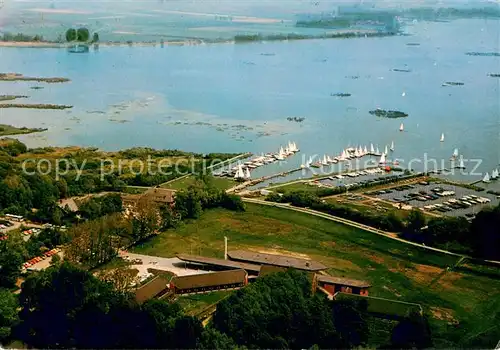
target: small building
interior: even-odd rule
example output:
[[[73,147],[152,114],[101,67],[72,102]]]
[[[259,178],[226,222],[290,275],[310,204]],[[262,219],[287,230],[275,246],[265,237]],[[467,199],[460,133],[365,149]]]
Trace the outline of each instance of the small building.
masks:
[[[261,269],[260,265],[251,264],[222,259],[207,257],[184,254],[178,254],[176,257],[181,260],[187,265],[192,265],[197,268],[208,269],[217,271],[226,270],[235,270],[242,269],[246,271],[250,275],[258,275]]]
[[[156,298],[160,298],[170,292],[168,285],[169,281],[165,277],[161,276],[157,276],[150,281],[140,287],[135,291],[135,295],[137,302],[141,304],[146,301],[150,299]]]
[[[327,269],[326,266],[316,261],[304,259],[283,255],[278,255],[254,252],[238,250],[228,252],[228,257],[230,260],[254,264],[277,266],[287,268],[294,268],[300,270],[314,272],[322,271]]]
[[[216,290],[230,289],[235,288],[240,288],[248,284],[248,275],[246,271],[242,269],[237,270],[232,270],[194,275],[174,277],[170,283],[170,288],[174,294],[181,294],[205,292]]]
[[[137,206],[140,201],[145,200],[150,201],[158,205],[173,204],[175,197],[175,191],[170,189],[160,188],[150,188],[145,192],[141,194],[121,194],[122,201],[124,206],[130,206],[132,207]]]
[[[322,287],[328,292],[333,295],[338,292],[349,294],[353,294],[365,296],[368,296],[368,290],[371,286],[371,284],[365,281],[343,278],[335,277],[321,274],[317,274],[317,280],[318,286]]]

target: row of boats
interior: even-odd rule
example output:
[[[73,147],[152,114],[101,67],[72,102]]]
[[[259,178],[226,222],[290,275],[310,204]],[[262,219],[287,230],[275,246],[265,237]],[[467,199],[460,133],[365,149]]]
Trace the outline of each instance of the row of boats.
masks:
[[[498,169],[494,169],[491,175],[487,172],[484,177],[482,181],[486,183],[488,183],[492,181],[493,180],[497,180],[500,176],[499,171]]]
[[[314,161],[313,157],[309,157],[309,159],[306,163],[301,165],[302,168],[314,167],[318,168],[322,166],[326,166],[353,159],[360,158],[367,156],[380,156],[379,164],[384,164],[387,162],[386,158],[390,150],[392,153],[395,149],[393,140],[390,146],[386,145],[384,152],[380,152],[378,145],[375,149],[374,144],[370,144],[370,149],[366,146],[350,147],[343,150],[340,155],[331,157],[331,156],[325,154],[322,159],[315,162]],[[371,162],[375,163],[374,161]]]
[[[251,171],[255,169],[264,165],[273,163],[277,161],[282,161],[300,151],[296,143],[294,142],[289,142],[284,148],[282,145],[277,153],[271,153],[263,154],[259,156],[253,158],[243,163],[244,164],[239,163],[228,171],[221,172],[220,176],[232,176],[236,179],[251,179]]]

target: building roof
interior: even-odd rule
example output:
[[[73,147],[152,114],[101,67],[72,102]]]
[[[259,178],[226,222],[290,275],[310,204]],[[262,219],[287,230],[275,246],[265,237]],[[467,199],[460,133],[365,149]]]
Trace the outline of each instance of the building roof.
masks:
[[[166,278],[161,276],[157,276],[150,281],[139,288],[135,291],[136,300],[140,303],[144,302],[155,297],[167,288],[167,284],[170,282]]]
[[[171,190],[172,189],[158,188],[151,188],[144,193],[144,196],[148,197],[150,199],[155,202],[166,203],[170,203],[174,202],[174,197],[175,191]]]
[[[261,267],[260,265],[251,264],[221,259],[198,256],[184,254],[180,254],[176,257],[183,261],[195,263],[199,263],[208,265],[213,266],[229,268],[234,269],[243,269],[247,271],[255,272],[259,272]]]
[[[336,277],[325,275],[319,274],[317,275],[318,279],[318,282],[321,282],[333,284],[360,288],[367,288],[372,287],[370,283],[366,281],[358,280],[343,278]]]
[[[234,251],[230,251],[227,256],[232,260],[251,262],[253,263],[262,264],[272,265],[284,267],[290,267],[302,270],[311,271],[316,271],[325,270],[327,267],[321,263],[311,260],[302,259],[289,256],[260,253],[253,252],[247,251],[238,250]]]
[[[197,275],[179,276],[173,278],[172,283],[176,288],[181,289],[187,289],[196,288],[209,287],[239,283],[244,283],[247,276],[247,272],[242,269],[237,270],[232,270],[217,272],[201,274]]]
[[[284,267],[269,265],[264,265],[260,267],[259,276],[259,277],[268,275],[269,274],[280,272],[284,272],[288,270]]]

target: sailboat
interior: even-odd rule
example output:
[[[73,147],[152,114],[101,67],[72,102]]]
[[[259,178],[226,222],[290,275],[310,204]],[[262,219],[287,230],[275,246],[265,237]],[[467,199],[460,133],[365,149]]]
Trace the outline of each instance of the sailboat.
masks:
[[[440,142],[444,142],[444,137],[445,139],[444,133],[441,134]]]
[[[378,146],[377,146],[375,155],[380,155],[380,152]]]
[[[500,175],[498,169],[494,169],[491,176],[491,179],[498,179]]]
[[[276,159],[281,160],[283,160],[285,157],[285,153],[282,146],[281,145],[279,152],[276,156]]]
[[[363,156],[363,150],[362,146],[359,146],[358,151],[360,157]]]
[[[246,179],[250,179],[251,177],[250,172],[248,168],[246,168],[245,177]]]
[[[489,173],[486,173],[486,174],[483,179],[482,181],[485,183],[489,183],[491,178],[490,177]]]
[[[367,146],[365,146],[363,152],[365,156],[366,154],[367,156],[368,152]]]
[[[395,148],[394,145],[394,141],[392,141],[391,144],[390,151],[392,151],[393,152]]]
[[[371,142],[370,147],[370,154],[374,154],[375,152],[373,144]]]
[[[459,148],[455,148],[451,158],[453,160],[457,158],[459,154],[458,149]]]
[[[328,165],[328,162],[326,154],[325,156],[324,154],[323,159],[321,163],[323,165]]]
[[[466,168],[464,162],[463,158],[460,158],[459,166],[456,167],[459,169],[464,169]]]
[[[386,162],[386,157],[385,153],[382,153],[379,163],[380,164],[385,164]]]
[[[386,154],[388,154],[388,147],[386,144],[384,152]]]
[[[236,179],[241,179],[245,178],[245,174],[244,172],[241,164],[238,164],[237,170],[234,177]]]
[[[399,129],[400,132],[403,132],[404,130],[404,125],[402,122]]]

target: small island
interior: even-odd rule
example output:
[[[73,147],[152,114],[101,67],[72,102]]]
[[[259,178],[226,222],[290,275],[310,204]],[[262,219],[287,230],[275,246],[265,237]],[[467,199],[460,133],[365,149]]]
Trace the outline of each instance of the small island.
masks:
[[[404,118],[409,116],[405,113],[400,111],[386,110],[381,109],[377,109],[375,110],[369,111],[369,113],[378,117],[389,118]]]
[[[348,97],[352,95],[349,93],[331,93],[330,95],[333,97]]]
[[[0,101],[8,101],[23,98],[28,98],[28,96],[20,95],[0,95]]]
[[[401,69],[395,68],[393,69],[392,70],[392,71],[397,72],[402,72],[407,73],[411,72],[411,69]]]
[[[473,56],[494,57],[500,57],[500,53],[496,52],[466,52],[466,55]]]
[[[0,136],[14,135],[25,134],[47,131],[49,129],[39,128],[30,128],[24,127],[18,128],[10,125],[0,124]]]
[[[491,73],[489,74],[488,75],[488,76],[498,78],[500,78],[500,74],[498,73]]]
[[[287,117],[287,120],[290,121],[299,122],[303,122],[305,119],[305,117]]]
[[[17,73],[0,73],[0,81],[32,81],[50,83],[61,83],[70,81],[70,80],[66,78],[56,77],[47,78],[39,77],[27,77],[21,74]]]
[[[73,106],[67,105],[46,104],[17,104],[10,103],[6,104],[0,104],[0,108],[17,108],[38,109],[43,109],[60,110],[73,108]]]
[[[462,82],[446,82],[441,85],[443,86],[462,86],[465,84]]]
[[[408,46],[420,46],[420,43],[411,42],[409,43],[405,44]]]

